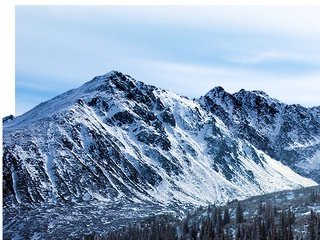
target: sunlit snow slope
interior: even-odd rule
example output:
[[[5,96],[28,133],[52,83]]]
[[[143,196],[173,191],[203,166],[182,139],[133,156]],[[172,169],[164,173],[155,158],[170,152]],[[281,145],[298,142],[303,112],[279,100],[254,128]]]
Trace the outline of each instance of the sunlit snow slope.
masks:
[[[78,202],[96,200],[109,202],[124,199],[137,202],[150,201],[166,204],[205,204],[211,202],[225,202],[230,199],[246,197],[274,191],[316,185],[315,181],[301,176],[279,161],[282,149],[277,149],[278,155],[272,152],[272,145],[262,146],[263,142],[240,134],[236,127],[243,121],[250,127],[257,118],[270,114],[265,112],[244,118],[235,116],[227,101],[210,93],[198,100],[192,100],[168,91],[147,85],[119,72],[113,71],[105,75],[97,77],[79,88],[67,92],[47,102],[43,103],[21,116],[4,121],[3,191],[4,205],[38,202]],[[283,138],[278,131],[279,125],[260,124],[252,127],[260,137],[264,132],[277,147],[277,138]],[[293,160],[297,162],[308,161],[304,158]],[[319,114],[314,113],[314,118],[319,122]],[[243,105],[238,105],[239,109],[244,112]],[[257,106],[251,105],[253,112]],[[276,129],[270,133],[269,128]],[[319,129],[316,134],[319,140]],[[289,147],[295,146],[293,141]],[[248,103],[245,108],[251,108]]]

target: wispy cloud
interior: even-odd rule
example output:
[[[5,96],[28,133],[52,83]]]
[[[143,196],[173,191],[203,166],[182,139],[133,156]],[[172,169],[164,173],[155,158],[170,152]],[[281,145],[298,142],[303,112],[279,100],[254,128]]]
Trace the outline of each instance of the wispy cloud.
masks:
[[[216,85],[221,85],[230,91],[236,91],[242,88],[263,90],[281,99],[308,105],[319,105],[320,101],[313,90],[319,88],[317,78],[320,68],[320,28],[314,28],[316,22],[320,22],[319,7],[251,7],[223,6],[129,7],[101,6],[97,7],[81,6],[56,6],[52,7],[40,6],[16,6],[16,87],[17,105],[31,100],[23,97],[26,90],[42,98],[49,98],[66,90],[76,87],[98,75],[114,69],[125,72],[140,80],[193,97],[198,97]],[[295,92],[289,100],[287,89]],[[18,114],[24,111],[19,109]],[[309,99],[307,104],[304,99]]]
[[[310,57],[302,55],[297,53],[291,52],[278,51],[274,50],[268,50],[270,51],[265,51],[259,52],[255,54],[249,55],[240,56],[236,56],[230,60],[233,62],[245,64],[257,64],[267,62],[288,61],[301,61],[299,62],[311,61]]]

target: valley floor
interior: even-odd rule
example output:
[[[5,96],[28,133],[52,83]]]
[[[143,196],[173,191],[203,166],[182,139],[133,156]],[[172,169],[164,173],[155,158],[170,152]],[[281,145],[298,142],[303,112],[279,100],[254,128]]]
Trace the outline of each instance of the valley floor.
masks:
[[[294,215],[293,222],[286,226],[286,231],[292,231],[292,236],[288,235],[287,238],[274,238],[277,239],[320,239],[320,186],[280,192],[253,197],[243,201],[232,201],[223,206],[215,206],[203,207],[187,212],[188,208],[166,207],[150,203],[142,204],[126,202],[104,203],[99,202],[87,204],[47,205],[29,207],[3,208],[3,239],[10,239],[111,239],[154,239],[151,230],[163,239],[212,239],[204,235],[208,228],[203,228],[209,224],[216,231],[217,221],[225,221],[218,230],[223,232],[223,239],[246,239],[239,236],[239,231],[245,231],[255,224],[260,224],[260,229],[254,239],[270,239],[267,234],[265,238],[260,237],[263,225],[268,234],[267,223],[270,219],[269,212],[272,207],[272,213],[274,228],[279,229],[285,221],[290,222],[292,218],[290,214]],[[316,223],[313,227],[318,235],[314,238],[310,235],[310,219],[314,213]],[[238,214],[239,204],[242,210],[243,220],[239,223]],[[224,216],[227,209],[229,220]],[[222,239],[217,236],[216,239]]]
[[[104,203],[99,202],[95,203],[56,205],[46,205],[27,207],[4,208],[3,213],[3,239],[75,239],[94,233],[106,233],[128,225],[133,222],[142,221],[144,218],[160,214],[177,215],[177,211],[170,210],[165,207],[150,203],[146,204],[139,204],[126,202]]]

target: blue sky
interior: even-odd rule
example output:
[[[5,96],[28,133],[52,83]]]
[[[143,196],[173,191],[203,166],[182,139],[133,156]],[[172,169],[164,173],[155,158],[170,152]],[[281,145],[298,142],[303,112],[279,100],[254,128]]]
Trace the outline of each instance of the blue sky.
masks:
[[[222,6],[183,6],[171,7],[159,6],[141,7],[83,6],[16,6],[16,115],[20,115],[36,105],[70,89],[77,87],[97,76],[113,70],[118,70],[146,83],[174,91],[192,98],[199,97],[216,86],[221,86],[230,92],[236,92],[243,88],[250,90],[262,90],[284,102],[312,106],[320,105],[320,29],[317,25],[320,21],[320,7],[284,7],[274,6],[270,7]]]

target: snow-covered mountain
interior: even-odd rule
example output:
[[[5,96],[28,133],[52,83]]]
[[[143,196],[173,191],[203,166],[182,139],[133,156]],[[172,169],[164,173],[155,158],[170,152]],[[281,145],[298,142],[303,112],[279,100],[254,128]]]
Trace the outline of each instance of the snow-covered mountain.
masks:
[[[157,202],[161,204],[205,204],[211,202],[222,202],[280,190],[316,185],[320,179],[317,171],[320,167],[320,108],[307,109],[300,106],[283,104],[261,92],[247,92],[243,90],[235,94],[229,94],[220,87],[215,88],[198,100],[192,100],[174,93],[145,84],[119,72],[113,71],[105,75],[97,77],[78,88],[67,92],[39,105],[21,116],[4,120],[3,191],[4,205],[40,202],[79,202],[95,200],[107,202],[122,200],[129,200],[135,202]]]

